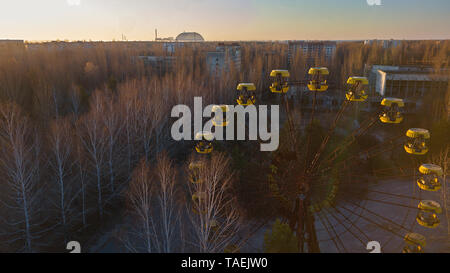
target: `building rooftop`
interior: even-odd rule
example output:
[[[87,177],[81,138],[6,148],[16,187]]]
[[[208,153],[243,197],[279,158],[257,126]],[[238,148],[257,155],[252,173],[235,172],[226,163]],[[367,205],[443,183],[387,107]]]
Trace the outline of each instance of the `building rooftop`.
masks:
[[[396,73],[388,72],[387,77],[388,81],[389,80],[401,81],[399,80],[407,81],[446,81],[448,80],[448,76],[425,73]]]
[[[334,46],[338,43],[335,41],[325,41],[307,40],[290,40],[289,39],[288,44],[292,45],[292,44],[296,45],[300,44],[317,45],[332,45]]]
[[[449,77],[446,75],[442,75],[436,74],[432,68],[428,67],[399,66],[375,66],[373,67],[377,72],[386,74],[386,78],[389,80],[393,80],[400,81],[398,80],[409,81],[448,81]]]

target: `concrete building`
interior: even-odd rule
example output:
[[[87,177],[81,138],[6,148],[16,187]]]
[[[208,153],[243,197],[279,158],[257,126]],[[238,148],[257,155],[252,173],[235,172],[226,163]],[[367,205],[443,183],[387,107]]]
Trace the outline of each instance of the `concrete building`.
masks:
[[[208,71],[212,74],[218,73],[219,74],[223,72],[228,72],[232,65],[237,71],[241,71],[241,49],[240,45],[236,43],[228,44],[223,43],[219,43],[217,47],[216,46],[216,51],[211,52],[207,52],[206,59],[206,63]]]
[[[0,50],[8,49],[12,48],[21,49],[25,48],[25,45],[23,40],[13,40],[3,39],[5,40],[0,39]]]
[[[206,59],[206,63],[208,71],[212,74],[221,74],[223,71],[225,67],[225,56],[224,52],[221,52],[216,51],[212,52],[207,52]]]
[[[164,73],[167,72],[172,71],[175,65],[176,61],[176,57],[170,56],[138,56],[138,59],[142,60],[145,66],[150,66],[154,69],[160,73]]]
[[[386,40],[378,40],[374,39],[376,40],[366,40],[365,39],[364,44],[367,45],[381,44],[383,48],[387,49],[388,48],[393,48],[398,46],[401,45],[402,41],[398,40],[392,40],[394,39]]]
[[[438,99],[444,97],[448,89],[449,76],[441,75],[435,71],[430,67],[406,66],[385,66],[373,65],[369,74],[369,80],[370,84],[369,89],[373,97],[395,97],[405,99],[405,110],[411,113],[415,112],[423,103],[423,98],[427,95],[431,93]]]
[[[392,40],[383,40],[383,48],[387,49],[388,48],[394,48],[401,45],[402,42],[398,40],[394,40],[390,39]]]
[[[165,53],[169,55],[173,55],[175,53],[176,49],[181,47],[184,45],[174,42],[164,42],[163,45],[163,49]]]
[[[307,62],[313,62],[314,58],[324,58],[329,61],[335,55],[336,47],[337,43],[333,41],[288,41],[288,64],[291,65],[297,54],[302,54],[307,60]]]

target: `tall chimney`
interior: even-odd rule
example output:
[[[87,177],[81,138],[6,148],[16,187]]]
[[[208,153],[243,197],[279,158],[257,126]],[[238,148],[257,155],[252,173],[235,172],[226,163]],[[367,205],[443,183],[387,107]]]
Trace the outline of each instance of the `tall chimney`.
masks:
[[[155,41],[157,41],[158,40],[157,29],[155,29]]]

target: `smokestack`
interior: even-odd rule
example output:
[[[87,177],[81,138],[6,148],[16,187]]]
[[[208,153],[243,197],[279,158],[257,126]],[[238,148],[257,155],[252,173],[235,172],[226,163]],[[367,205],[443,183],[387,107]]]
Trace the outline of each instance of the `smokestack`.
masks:
[[[157,29],[155,29],[155,41],[157,41],[158,40]]]

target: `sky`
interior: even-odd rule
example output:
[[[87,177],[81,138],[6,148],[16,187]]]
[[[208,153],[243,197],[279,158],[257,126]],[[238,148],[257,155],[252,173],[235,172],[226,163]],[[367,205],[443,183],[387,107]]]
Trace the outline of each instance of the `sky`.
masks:
[[[122,33],[129,40],[154,40],[156,28],[160,37],[175,37],[183,31],[194,31],[200,33],[207,40],[213,41],[232,40],[353,40],[376,39],[450,39],[450,0],[0,0],[0,39],[22,39],[30,41],[55,40],[122,40]]]

